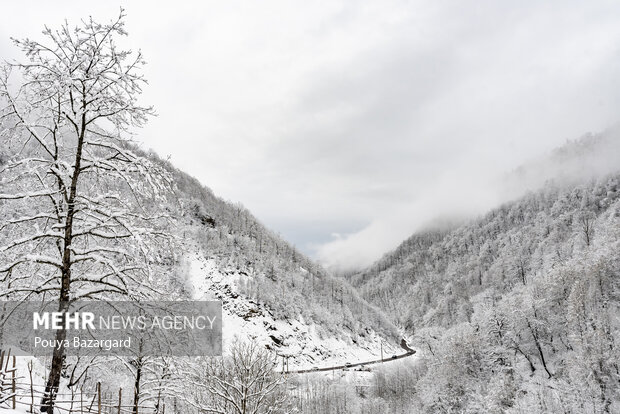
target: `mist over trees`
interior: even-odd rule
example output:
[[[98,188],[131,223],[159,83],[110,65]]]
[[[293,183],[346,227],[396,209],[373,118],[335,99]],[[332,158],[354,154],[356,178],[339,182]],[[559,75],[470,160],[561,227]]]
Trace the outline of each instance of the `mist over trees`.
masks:
[[[620,291],[620,176],[615,174],[574,186],[547,185],[544,189],[494,210],[478,220],[451,230],[416,234],[368,270],[352,277],[353,284],[359,287],[364,297],[387,311],[413,335],[413,342],[424,358],[425,372],[415,384],[417,402],[411,412],[530,412],[604,413],[617,411],[620,403],[619,387]]]

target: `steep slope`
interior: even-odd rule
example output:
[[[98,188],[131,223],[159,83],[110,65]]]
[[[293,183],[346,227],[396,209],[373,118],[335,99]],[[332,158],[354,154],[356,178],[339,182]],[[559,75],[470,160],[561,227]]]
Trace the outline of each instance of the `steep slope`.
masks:
[[[126,250],[135,249],[135,268],[141,271],[133,280],[145,290],[129,289],[127,295],[108,290],[90,298],[97,300],[126,300],[131,297],[153,300],[218,299],[223,302],[224,353],[229,352],[231,342],[236,338],[257,343],[275,354],[287,357],[289,369],[304,368],[377,359],[382,347],[387,352],[398,345],[397,330],[384,313],[361,298],[347,282],[333,277],[264,226],[243,207],[220,199],[199,182],[153,154],[141,150],[126,142],[117,142],[111,158],[122,156],[128,160],[125,174],[131,175],[133,187],[123,180],[95,174],[86,174],[78,187],[86,201],[78,216],[79,220],[92,220],[87,208],[104,199],[116,200],[109,209],[95,211],[105,216],[95,229],[106,229],[97,236],[106,239],[105,243],[91,243],[87,246],[71,245],[80,254],[89,254],[85,248],[105,251],[108,256],[92,256],[92,263],[109,262],[114,274],[118,274],[116,263],[124,263]],[[40,256],[54,257],[59,253],[55,243],[38,243],[39,232],[46,230],[45,237],[57,237],[45,214],[51,202],[38,196],[32,190],[44,184],[30,165],[40,158],[42,150],[0,123],[0,144],[0,194],[7,195],[0,202],[0,239],[10,247],[0,250],[0,262],[4,265],[14,262],[13,254],[24,254],[26,265],[0,280],[0,292],[5,299],[53,300],[53,296],[37,297],[38,292],[15,288],[14,280],[30,283],[35,277],[55,281],[57,273],[56,261],[44,260],[48,268],[42,269]],[[92,390],[98,377],[105,389],[131,389],[140,378],[146,382],[141,392],[147,399],[159,394],[162,381],[174,370],[173,381],[186,378],[184,369],[196,369],[192,362],[163,359],[149,361],[152,379],[139,375],[137,367],[144,367],[141,361],[125,361],[100,358],[96,362],[70,357],[62,374],[61,388],[73,371],[77,372],[82,385]],[[141,225],[132,234],[113,232],[138,217]],[[167,382],[166,393],[173,399],[187,394],[186,386],[175,388]],[[157,193],[138,197],[134,191],[143,188],[157,188]],[[15,203],[9,203],[12,193],[27,193]],[[78,264],[74,274],[88,274],[89,268]],[[6,338],[8,347],[18,347],[11,338]],[[9,251],[13,244],[20,248],[16,253]],[[40,360],[42,366],[49,368],[49,361]],[[94,230],[86,225],[86,232]],[[80,288],[91,287],[85,283]]]
[[[412,335],[414,344],[423,352],[423,373],[411,380],[416,382],[417,410],[427,412],[617,412],[620,408],[620,347],[620,172],[579,182],[577,175],[547,183],[544,188],[491,211],[483,217],[452,229],[432,230],[414,235],[370,268],[349,278],[366,299],[383,309]],[[584,142],[595,144],[587,139],[569,147],[591,150]],[[566,158],[564,149],[554,154]]]
[[[236,336],[260,342],[278,354],[290,356],[289,365],[323,364],[331,361],[340,362],[372,358],[379,354],[382,341],[388,349],[397,345],[397,330],[383,312],[366,302],[346,281],[332,276],[264,226],[242,206],[221,200],[199,182],[159,159],[162,166],[173,173],[179,209],[176,215],[175,231],[182,241],[183,250],[178,271],[181,291],[194,298],[222,299],[224,310],[224,338],[227,343]]]
[[[545,190],[531,194],[516,202],[507,204],[470,223],[451,230],[428,231],[414,235],[367,270],[351,277],[352,284],[360,288],[364,297],[384,309],[388,310],[394,318],[411,330],[423,326],[448,326],[468,319],[473,309],[469,300],[489,288],[501,293],[535,280],[565,262],[586,251],[595,250],[592,246],[614,236],[620,192],[620,175],[612,175],[589,183],[567,188],[549,185]],[[410,309],[406,317],[401,314],[402,308]],[[453,303],[445,302],[449,297]]]

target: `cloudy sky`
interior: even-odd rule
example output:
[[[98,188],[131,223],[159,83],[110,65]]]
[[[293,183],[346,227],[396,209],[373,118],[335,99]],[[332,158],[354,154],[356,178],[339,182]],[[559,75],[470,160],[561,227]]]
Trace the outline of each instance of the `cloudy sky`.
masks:
[[[303,251],[333,267],[344,269],[366,265],[437,216],[465,216],[486,210],[501,200],[488,181],[526,161],[588,131],[597,132],[620,120],[620,3],[616,1],[399,1],[395,0],[249,1],[134,1],[126,2],[128,41],[133,48],[141,48],[149,64],[145,73],[150,82],[142,100],[155,106],[159,115],[139,135],[140,140],[200,180],[224,198],[244,204],[264,222]],[[8,37],[38,37],[43,25],[58,26],[66,17],[71,23],[90,15],[101,21],[116,17],[121,2],[53,1],[12,1],[2,5],[0,32],[0,56],[16,57]]]

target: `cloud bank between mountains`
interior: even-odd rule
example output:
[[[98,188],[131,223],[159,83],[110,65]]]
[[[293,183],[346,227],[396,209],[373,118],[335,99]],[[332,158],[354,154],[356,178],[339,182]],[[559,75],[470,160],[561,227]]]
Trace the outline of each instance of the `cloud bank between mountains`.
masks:
[[[355,269],[369,264],[421,226],[439,216],[460,218],[480,213],[506,199],[493,179],[583,133],[600,131],[617,122],[620,106],[620,4],[614,1],[497,2],[493,1],[344,1],[292,2],[284,1],[181,2],[173,7],[148,1],[126,2],[129,46],[142,50],[148,62],[144,102],[154,105],[159,115],[138,135],[139,140],[203,182],[224,198],[241,202],[270,227],[304,251],[334,269]],[[6,16],[29,16],[9,19],[0,27],[0,54],[12,57],[8,36],[34,36],[46,24],[55,27],[67,17],[71,22],[92,14],[98,20],[115,18],[119,4],[62,1],[38,3],[12,2],[4,6]]]
[[[383,245],[386,250],[394,249],[394,238],[400,237],[399,242],[409,237],[412,229],[422,230],[428,227],[450,225],[474,218],[493,208],[550,184],[560,185],[581,183],[620,171],[620,124],[598,134],[588,134],[567,143],[551,152],[532,159],[513,170],[498,174],[482,174],[475,176],[470,168],[465,175],[447,174],[434,182],[420,198],[399,210],[393,210],[360,231],[344,237],[339,235],[332,241],[317,248],[320,259],[334,271],[349,272],[371,264],[376,260],[374,246]]]

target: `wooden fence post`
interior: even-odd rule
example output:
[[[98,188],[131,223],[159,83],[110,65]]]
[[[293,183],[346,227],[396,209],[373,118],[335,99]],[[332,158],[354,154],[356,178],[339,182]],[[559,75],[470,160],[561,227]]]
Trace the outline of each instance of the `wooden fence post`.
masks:
[[[30,382],[31,405],[31,413],[34,413],[34,398],[33,379],[32,373],[33,371],[33,364],[32,360],[30,360],[27,366],[28,366]]]
[[[98,410],[98,414],[102,414],[101,407],[102,409],[101,394],[101,384],[99,381],[97,384],[97,396]]]
[[[118,409],[117,413],[119,414],[121,413],[122,397],[122,388],[119,388],[118,397]]]
[[[0,398],[3,394],[4,390],[4,376],[5,370],[3,369],[4,367],[5,351],[1,349],[0,354]]]
[[[12,371],[12,394],[13,392],[12,401],[12,407],[14,411],[16,408],[16,357],[17,356],[13,355],[12,362],[13,362]]]

